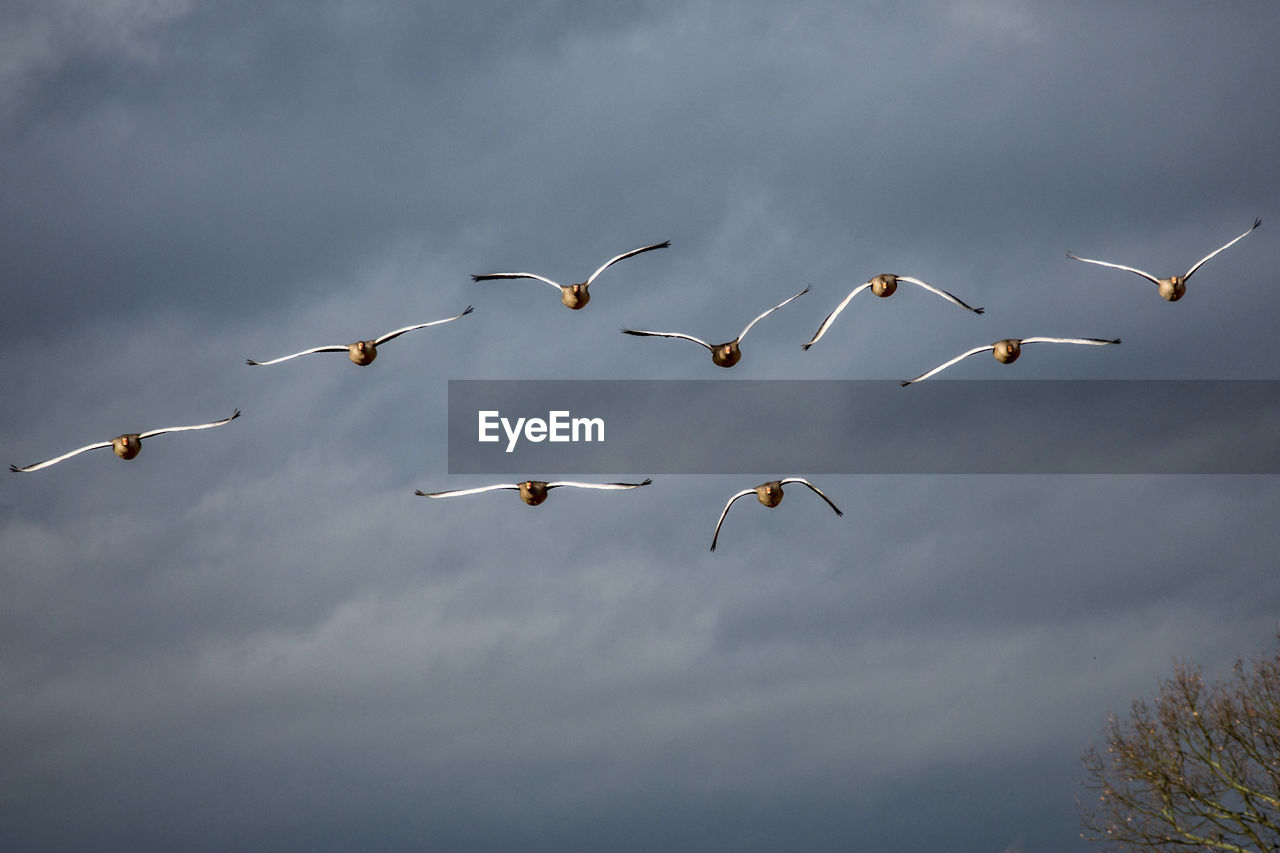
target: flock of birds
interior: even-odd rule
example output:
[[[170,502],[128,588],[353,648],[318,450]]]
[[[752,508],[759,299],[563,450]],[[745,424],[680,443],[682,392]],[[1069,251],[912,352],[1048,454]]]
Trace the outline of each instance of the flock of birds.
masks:
[[[28,466],[9,466],[12,472],[35,472],[90,450],[110,447],[120,459],[132,459],[140,452],[142,440],[168,433],[209,429],[227,424],[241,415],[238,408],[229,417],[207,423],[123,434],[108,440],[93,443]],[[822,338],[857,294],[869,288],[874,295],[885,299],[895,293],[899,283],[913,284],[975,315],[984,314],[984,308],[970,306],[956,296],[911,276],[881,274],[854,288],[822,322],[810,340],[802,346],[806,351]],[[419,497],[448,498],[500,490],[516,490],[524,502],[535,507],[545,502],[551,489],[569,487],[603,490],[630,490],[651,484],[651,478],[638,483],[599,483],[527,480],[523,482],[435,492],[415,491]],[[471,305],[456,316],[400,328],[375,338],[352,343],[314,347],[266,361],[245,360],[249,366],[268,366],[315,353],[345,352],[354,364],[367,367],[377,357],[378,347],[408,332],[452,322],[474,311]],[[901,381],[902,387],[925,380],[972,355],[990,351],[998,362],[1008,365],[1018,359],[1023,345],[1034,343],[1052,343],[1097,346],[1120,344],[1120,339],[1029,337],[1004,339],[969,350],[909,380]],[[472,275],[472,281],[523,279],[537,280],[558,289],[564,306],[580,311],[590,300],[589,287],[601,273],[617,262],[650,251],[670,247],[669,240],[619,254],[605,263],[584,281],[566,286],[538,274],[522,272]],[[759,321],[808,292],[807,287],[753,318],[734,340],[714,345],[686,333],[622,329],[628,335],[688,340],[709,350],[715,365],[729,369],[741,360],[740,342]],[[1133,273],[1154,283],[1161,297],[1174,303],[1184,296],[1187,282],[1202,265],[1252,232],[1262,223],[1258,218],[1249,229],[1196,262],[1184,275],[1159,278],[1137,268],[1067,253],[1071,259]],[[781,504],[784,484],[801,483],[823,499],[839,517],[844,514],[816,485],[801,477],[786,477],[737,492],[728,499],[716,524],[710,548],[715,552],[719,534],[730,508],[741,498],[754,494],[761,505],[771,508]]]

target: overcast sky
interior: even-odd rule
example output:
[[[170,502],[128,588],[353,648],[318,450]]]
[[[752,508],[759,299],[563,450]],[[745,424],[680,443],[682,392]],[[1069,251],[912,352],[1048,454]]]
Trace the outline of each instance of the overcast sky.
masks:
[[[974,346],[1031,335],[1122,338],[1120,347],[1030,347],[1014,366],[976,355],[934,379],[1280,379],[1277,176],[1280,5],[1194,2],[646,3],[177,2],[54,0],[0,4],[0,438],[8,463],[26,465],[117,434],[243,416],[222,428],[150,438],[132,462],[98,449],[37,472],[3,475],[0,506],[0,848],[22,849],[901,850],[1078,853],[1079,758],[1106,722],[1188,657],[1213,676],[1273,642],[1280,619],[1280,485],[1273,476],[858,476],[784,469],[737,476],[664,475],[634,492],[556,491],[537,509],[507,491],[431,501],[412,494],[505,481],[448,473],[448,379],[908,379]],[[987,310],[978,317],[908,284],[886,301],[862,292],[812,350],[800,347],[851,288],[884,272],[915,276]],[[454,315],[470,304],[473,315],[389,341],[369,368],[329,352],[261,368],[244,364]],[[666,240],[672,245],[611,266],[576,312],[536,280],[471,282],[470,274],[526,270],[571,284],[617,253]],[[807,284],[812,290],[754,327],[732,372],[687,341],[624,337],[619,327],[680,331],[717,343]],[[711,531],[730,494],[785,475],[809,476],[845,513],[840,518],[801,486],[776,510],[738,501],[710,554]],[[1242,232],[1261,216],[1263,226],[1200,269],[1175,304],[1138,276],[1067,259],[1067,250],[1172,276]],[[992,413],[1011,446],[1029,441],[1013,411]],[[731,417],[697,435],[655,434],[654,442],[711,441]]]

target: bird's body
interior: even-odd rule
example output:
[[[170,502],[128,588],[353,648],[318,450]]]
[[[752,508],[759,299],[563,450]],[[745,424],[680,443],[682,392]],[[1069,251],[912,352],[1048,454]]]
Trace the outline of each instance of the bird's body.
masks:
[[[1185,293],[1187,281],[1203,264],[1241,239],[1249,234],[1261,224],[1261,219],[1256,219],[1250,228],[1221,247],[1207,255],[1195,264],[1183,275],[1160,278],[1136,268],[1114,263],[1080,257],[1068,251],[1066,256],[1080,261],[1130,272],[1147,279],[1156,285],[1159,295],[1166,300],[1172,302],[1180,300]]]
[[[792,483],[801,483],[820,496],[833,510],[840,517],[844,513],[820,490],[807,480],[797,477],[789,477],[779,480],[769,481],[752,488],[743,490],[733,495],[726,504],[716,525],[710,550],[714,552],[717,546],[718,534],[731,506],[741,498],[754,494],[762,505],[770,508],[777,507],[784,497],[783,486]]]
[[[199,430],[223,425],[241,416],[237,408],[230,417],[209,423],[160,429],[139,433],[123,434],[109,440],[93,443],[45,461],[22,467],[10,465],[11,472],[30,472],[42,469],[89,450],[110,447],[119,458],[129,460],[137,456],[141,449],[141,440],[171,432]]]
[[[469,306],[458,315],[440,320],[417,324],[398,329],[373,339],[356,341],[350,344],[341,344],[316,347],[267,361],[258,361],[247,359],[247,364],[254,366],[263,366],[272,365],[309,354],[325,352],[346,352],[353,363],[360,366],[367,366],[375,360],[378,354],[378,347],[408,332],[453,321],[472,312],[474,307]]]
[[[665,242],[644,247],[621,254],[609,260],[584,281],[568,285],[564,285],[540,275],[529,273],[497,273],[471,276],[473,281],[508,279],[530,279],[544,282],[560,291],[562,303],[570,309],[578,310],[586,306],[590,299],[589,287],[598,276],[606,269],[617,262],[645,252],[670,246],[670,240]]]
[[[510,484],[499,484],[474,488],[427,493],[420,490],[415,491],[415,495],[432,498],[441,498],[461,496],[496,490],[513,490],[519,492],[521,499],[530,506],[538,506],[547,499],[549,490],[560,487],[571,487],[609,490],[632,489],[651,484],[651,478],[638,483],[605,483],[601,484],[565,481],[551,482],[531,480]]]
[[[992,344],[972,349],[910,380],[901,381],[900,385],[904,386],[921,381],[972,355],[992,350],[994,358],[1004,364],[1010,364],[1017,360],[1021,353],[1021,346],[1031,343],[1054,343],[1098,346],[1121,343],[1120,339],[1111,339],[1030,337],[1021,339],[1003,339]]]
[[[973,308],[953,295],[914,277],[891,274],[882,274],[874,277],[851,291],[824,320],[809,342],[803,345],[803,349],[807,350],[823,336],[838,316],[858,293],[869,288],[874,295],[884,299],[896,293],[899,281],[911,283],[937,295],[958,306],[979,315],[983,314],[984,308]]]
[[[736,338],[728,342],[716,345],[712,345],[702,340],[687,334],[675,332],[663,332],[623,329],[623,333],[635,336],[655,336],[687,340],[696,343],[710,351],[714,363],[719,367],[730,368],[737,364],[741,358],[740,342],[750,329],[761,319],[809,291],[808,287],[755,317]]]

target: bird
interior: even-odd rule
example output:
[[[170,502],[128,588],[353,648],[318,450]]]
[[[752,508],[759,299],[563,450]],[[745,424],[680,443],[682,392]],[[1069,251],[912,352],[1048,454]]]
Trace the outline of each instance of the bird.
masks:
[[[371,340],[362,340],[346,345],[333,345],[317,347],[267,361],[258,361],[246,359],[247,364],[253,366],[265,366],[275,364],[308,354],[326,352],[347,352],[350,360],[357,365],[366,366],[372,363],[377,356],[377,347],[399,336],[408,332],[457,320],[473,311],[473,306],[468,306],[463,312],[455,316],[426,323],[417,324],[398,329]]]
[[[783,479],[766,482],[752,488],[743,490],[733,495],[726,504],[717,523],[710,548],[713,553],[716,549],[718,536],[722,524],[731,506],[740,498],[755,494],[760,503],[769,508],[778,506],[784,497],[783,486],[792,483],[800,483],[806,486],[822,498],[835,512],[839,516],[843,516],[843,512],[819,489],[807,480],[797,477],[788,477]]]
[[[1059,343],[1097,346],[1122,343],[1119,339],[1069,338],[1037,337],[1031,337],[1020,339],[1004,339],[988,345],[972,349],[910,380],[904,380],[900,384],[904,386],[921,381],[972,355],[991,350],[996,360],[1005,364],[1009,364],[1017,360],[1021,352],[1021,346],[1030,343]]]
[[[915,284],[935,294],[960,307],[979,315],[984,314],[984,307],[973,308],[958,298],[917,278],[892,274],[882,274],[874,277],[865,283],[853,289],[824,320],[810,341],[801,347],[806,351],[825,334],[836,318],[857,293],[869,287],[876,296],[886,298],[894,294],[900,281]]]
[[[1261,225],[1262,220],[1258,217],[1250,228],[1221,247],[1207,255],[1191,267],[1185,275],[1165,278],[1158,278],[1144,271],[1131,267],[1109,262],[1080,257],[1068,251],[1067,256],[1072,259],[1131,272],[1143,277],[1156,284],[1160,296],[1170,302],[1178,301],[1186,292],[1186,282],[1204,263],[1231,246]]]
[[[45,461],[22,467],[10,465],[11,472],[31,472],[45,468],[86,451],[108,447],[112,447],[115,454],[125,460],[133,459],[141,451],[141,440],[171,432],[198,430],[224,425],[240,416],[240,410],[236,409],[231,416],[221,420],[197,425],[175,427],[153,430],[147,432],[123,434],[112,439],[93,443]]]
[[[498,484],[467,489],[433,492],[414,491],[416,495],[431,498],[442,498],[453,497],[497,490],[511,490],[518,491],[523,501],[530,506],[538,506],[546,500],[551,489],[562,487],[572,487],[593,489],[614,490],[632,489],[652,484],[652,479],[647,478],[639,483],[589,483],[565,481],[553,482],[529,480],[514,484]]]
[[[570,285],[562,285],[548,278],[530,273],[496,273],[472,276],[473,281],[528,278],[544,282],[560,290],[562,303],[570,309],[578,310],[586,306],[590,299],[588,288],[597,277],[607,268],[617,262],[648,251],[670,247],[670,240],[661,243],[643,247],[618,255],[601,266],[589,277],[584,281]]]
[[[635,330],[624,328],[623,333],[636,336],[656,336],[689,340],[706,348],[711,352],[713,362],[720,367],[731,368],[741,360],[740,341],[757,322],[769,314],[808,292],[809,288],[805,289],[755,317],[735,339],[723,344],[713,345],[695,337],[681,333]]]

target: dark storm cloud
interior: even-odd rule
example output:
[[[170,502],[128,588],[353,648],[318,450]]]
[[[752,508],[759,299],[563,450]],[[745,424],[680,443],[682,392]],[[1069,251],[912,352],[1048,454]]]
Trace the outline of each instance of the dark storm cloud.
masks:
[[[245,413],[220,430],[156,437],[129,463],[98,450],[0,485],[0,749],[4,847],[511,849],[846,849],[852,840],[929,849],[1079,851],[1072,800],[1078,755],[1111,711],[1150,691],[1176,655],[1218,671],[1275,632],[1275,483],[1270,476],[1011,477],[823,476],[843,519],[802,489],[773,510],[744,499],[727,517],[715,555],[706,550],[724,501],[760,477],[667,475],[628,493],[557,492],[535,509],[508,491],[431,501],[412,492],[502,481],[448,473],[448,379],[901,380],[970,348],[1012,335],[1122,337],[1104,352],[1035,352],[1008,369],[1017,380],[1276,380],[1275,181],[1266,161],[1277,123],[1265,100],[1280,75],[1272,40],[1280,12],[1254,5],[1086,3],[1061,12],[1011,0],[917,4],[629,4],[155,4],[10,3],[0,14],[0,279],[4,285],[1,442],[19,465],[124,432]],[[1174,459],[1244,457],[1267,422],[1218,424],[1207,405],[1150,441]],[[753,328],[739,366],[723,372],[691,344],[623,338],[619,327],[664,328],[717,340],[807,284],[811,292]],[[473,315],[388,342],[369,368],[330,352],[264,368],[243,363],[453,315],[471,303]],[[1066,259],[1066,250],[1170,275],[1241,232],[1258,216],[1264,226],[1198,271],[1180,303],[1166,303],[1139,277]],[[919,290],[857,297],[814,349],[800,347],[849,290],[883,271],[916,276],[988,310],[978,318]],[[470,274],[520,269],[571,283],[617,253],[666,239],[672,246],[610,267],[578,313],[538,281],[471,282]],[[997,365],[950,367],[954,380],[984,379]],[[1009,452],[1036,451],[1036,436],[1012,430]]]

